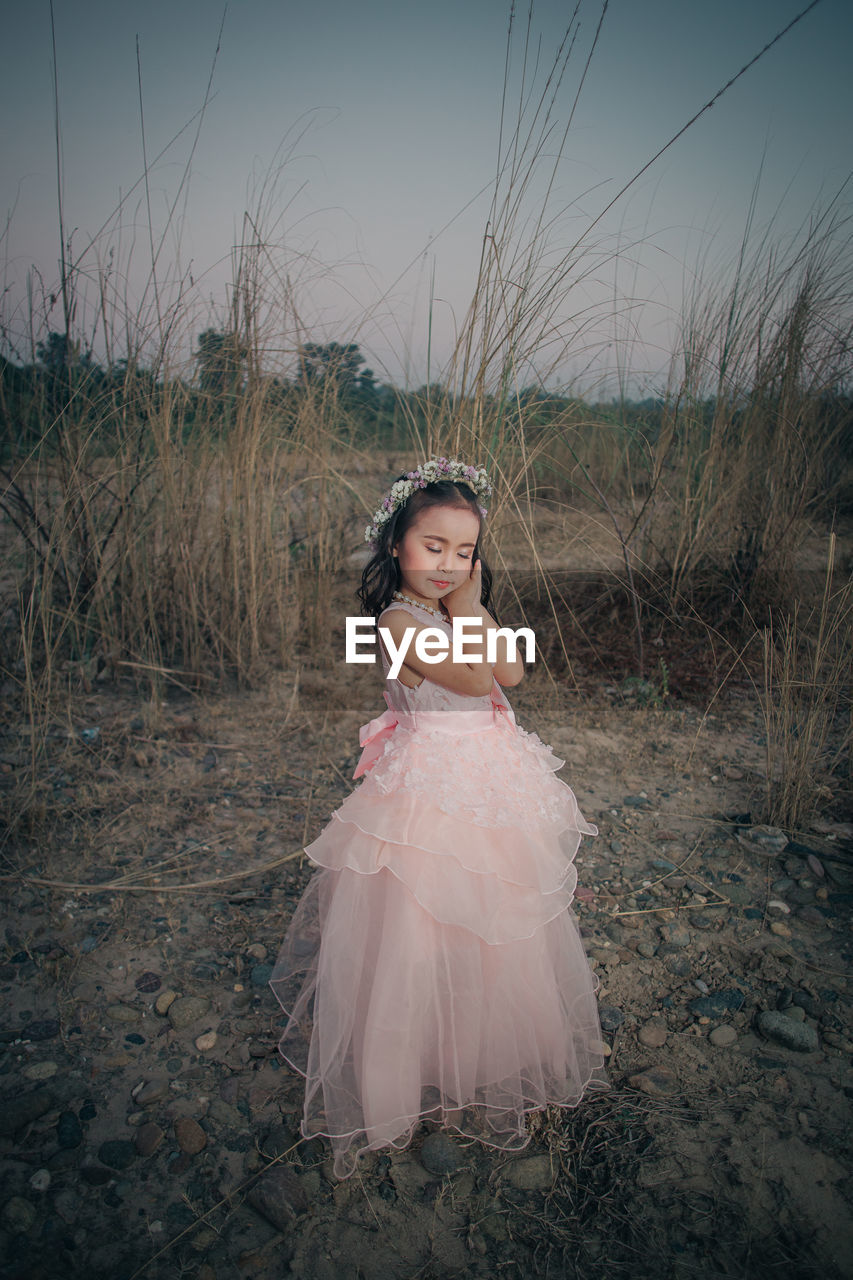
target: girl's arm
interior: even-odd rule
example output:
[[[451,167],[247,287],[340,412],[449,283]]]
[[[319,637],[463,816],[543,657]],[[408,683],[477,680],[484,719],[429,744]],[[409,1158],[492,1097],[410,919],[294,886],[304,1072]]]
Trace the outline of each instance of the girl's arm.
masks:
[[[524,676],[524,663],[519,651],[521,646],[517,645],[514,660],[509,659],[509,646],[505,637],[498,635],[496,643],[496,652],[497,660],[491,669],[494,677],[502,686],[511,687],[518,685]],[[461,616],[478,617],[482,618],[481,639],[477,637],[476,627],[467,628],[473,637],[466,642],[465,651],[485,656],[487,652],[486,638],[489,631],[499,632],[500,628],[482,604],[478,604],[472,612]]]
[[[382,626],[388,630],[397,648],[404,642],[405,632],[414,626],[414,633],[411,637],[402,666],[408,670],[456,692],[472,696],[481,697],[490,693],[492,688],[492,667],[484,661],[454,662],[451,648],[436,662],[427,663],[418,656],[415,649],[415,641],[418,633],[429,628],[419,624],[408,611],[391,607],[382,614]],[[476,654],[480,645],[476,642],[466,646],[466,650]]]

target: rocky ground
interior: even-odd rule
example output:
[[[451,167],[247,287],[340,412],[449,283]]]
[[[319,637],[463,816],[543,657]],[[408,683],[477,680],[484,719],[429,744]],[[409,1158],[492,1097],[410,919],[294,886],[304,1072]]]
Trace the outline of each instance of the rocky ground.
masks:
[[[57,1277],[355,1280],[466,1277],[853,1277],[850,1128],[853,1015],[849,966],[853,833],[836,808],[793,841],[757,823],[764,764],[761,722],[746,693],[729,686],[706,716],[670,695],[661,706],[639,705],[629,686],[555,691],[538,672],[509,694],[520,723],[551,745],[599,836],[582,844],[575,908],[596,972],[612,1090],[571,1111],[550,1110],[531,1119],[532,1145],[511,1157],[422,1128],[407,1151],[369,1157],[355,1177],[336,1183],[324,1141],[298,1137],[301,1085],[276,1052],[282,1014],[266,982],[290,913],[312,870],[300,852],[352,787],[359,726],[382,709],[374,677],[355,682],[344,711],[332,711],[328,691],[281,674],[260,692],[142,706],[117,685],[81,693],[50,783],[60,818],[46,846],[4,877],[6,904],[0,984],[2,998],[0,1260],[15,1280]],[[20,765],[21,726],[8,722],[0,759],[8,787]]]

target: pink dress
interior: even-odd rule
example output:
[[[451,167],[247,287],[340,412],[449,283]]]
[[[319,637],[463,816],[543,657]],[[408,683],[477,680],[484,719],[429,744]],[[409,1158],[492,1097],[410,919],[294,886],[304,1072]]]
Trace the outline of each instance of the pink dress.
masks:
[[[279,1053],[306,1079],[301,1135],[329,1137],[339,1179],[354,1173],[359,1151],[408,1145],[418,1121],[465,1107],[455,1129],[498,1148],[519,1149],[528,1143],[525,1115],[546,1105],[576,1106],[587,1089],[607,1089],[593,971],[589,968],[571,904],[578,875],[573,863],[582,835],[598,833],[581,815],[573,791],[554,774],[563,764],[537,736],[522,729],[497,681],[483,698],[458,694],[426,679],[415,689],[388,677],[390,662],[380,641],[388,710],[360,730],[362,755],[353,778],[363,778],[305,852],[316,869],[292,917],[269,982],[287,1017],[279,1042]],[[418,606],[395,603],[420,622],[452,629]]]

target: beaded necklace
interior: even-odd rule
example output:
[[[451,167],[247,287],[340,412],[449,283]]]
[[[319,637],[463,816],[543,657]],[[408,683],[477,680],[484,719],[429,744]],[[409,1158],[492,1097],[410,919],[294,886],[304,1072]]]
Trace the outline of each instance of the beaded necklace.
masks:
[[[445,614],[438,610],[414,600],[398,590],[393,593],[392,599],[400,600],[423,609],[427,612],[432,614],[441,620],[446,622],[448,620]]]

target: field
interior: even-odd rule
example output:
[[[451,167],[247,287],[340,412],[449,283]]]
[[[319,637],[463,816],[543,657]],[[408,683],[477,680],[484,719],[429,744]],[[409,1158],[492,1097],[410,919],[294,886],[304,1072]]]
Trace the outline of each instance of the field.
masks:
[[[585,279],[619,256],[588,237],[554,249],[545,210],[530,212],[556,127],[555,101],[523,93],[514,137],[507,129],[475,291],[450,360],[417,391],[378,383],[355,341],[321,342],[305,327],[285,248],[263,232],[278,225],[275,181],[263,187],[236,250],[228,311],[210,326],[184,278],[152,272],[135,313],[117,222],[72,263],[63,256],[62,281],[0,320],[0,842],[4,918],[0,982],[6,1013],[0,1039],[0,1260],[9,1277],[380,1280],[509,1276],[832,1280],[852,1276],[850,1106],[853,1089],[851,677],[853,670],[853,280],[849,217],[839,196],[790,239],[748,230],[732,270],[695,280],[659,389],[642,400],[560,382],[560,371],[586,359]],[[575,909],[596,976],[611,1089],[574,1110],[531,1115],[529,1147],[512,1157],[420,1129],[408,1150],[372,1156],[350,1181],[335,1182],[324,1142],[299,1138],[301,1084],[277,1053],[282,1017],[267,981],[290,915],[312,871],[303,851],[351,789],[360,727],[382,710],[379,668],[343,662],[344,617],[357,614],[366,522],[399,472],[440,453],[486,466],[494,484],[485,545],[500,623],[533,627],[538,657],[509,699],[522,726],[551,745],[598,836],[582,842]],[[628,385],[630,345],[616,357]]]

